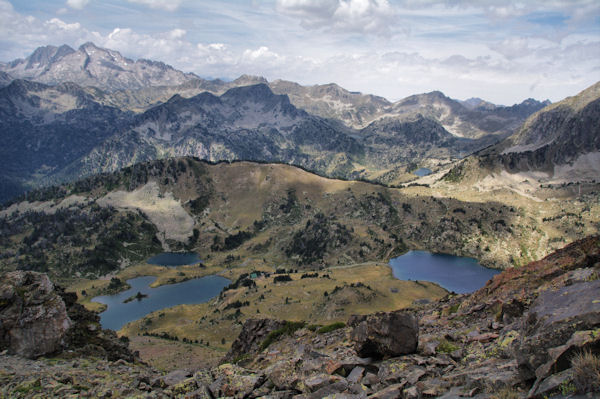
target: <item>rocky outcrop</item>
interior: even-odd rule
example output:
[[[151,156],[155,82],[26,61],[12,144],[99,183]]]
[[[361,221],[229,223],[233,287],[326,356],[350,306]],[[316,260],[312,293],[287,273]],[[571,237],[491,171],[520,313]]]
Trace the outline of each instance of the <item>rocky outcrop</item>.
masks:
[[[471,397],[475,398],[506,397],[536,398],[551,397],[556,393],[597,391],[599,384],[592,363],[576,363],[572,359],[581,353],[591,358],[599,356],[600,312],[597,294],[600,290],[600,263],[596,256],[600,248],[600,237],[591,237],[575,243],[546,258],[515,271],[504,272],[491,283],[473,295],[450,295],[434,303],[421,304],[410,310],[353,317],[346,327],[323,333],[307,328],[301,328],[272,341],[266,350],[260,351],[260,345],[271,331],[282,329],[283,322],[267,319],[254,319],[246,323],[228,358],[244,358],[243,366],[229,362],[213,368],[196,371],[178,370],[164,376],[144,366],[123,361],[89,360],[70,363],[63,360],[44,365],[44,360],[30,361],[12,356],[0,356],[0,397],[14,397],[16,392],[29,392],[18,397],[33,397],[41,392],[60,396],[86,394],[101,397],[120,396],[208,398],[221,397],[255,398],[259,397],[282,398],[414,398],[437,397],[450,398]],[[75,326],[80,326],[82,341],[95,339],[93,319],[83,313],[77,316],[70,294],[63,294],[68,314]],[[28,368],[28,373],[21,371],[18,367]]]
[[[128,348],[126,341],[118,339],[114,331],[101,329],[98,315],[85,309],[82,305],[76,303],[76,294],[64,292],[62,288],[54,286],[46,274],[28,271],[14,271],[0,276],[0,350],[7,350],[7,353],[32,358],[59,353],[67,349],[70,351],[63,356],[72,357],[86,355],[115,361],[121,359],[134,362],[134,356]]]
[[[355,344],[355,349],[358,355],[364,357],[373,357],[377,358],[399,356],[416,352],[418,341],[418,334],[419,328],[417,319],[412,311],[396,311],[394,312],[384,312],[366,316],[353,316],[348,324],[354,327],[351,333],[351,338]]]
[[[4,274],[0,280],[0,350],[7,349],[9,353],[15,354],[29,358],[34,358],[59,351],[64,347],[66,334],[72,323],[63,300],[55,290],[53,284],[45,274],[30,272],[17,271]]]
[[[61,296],[66,305],[68,314],[73,323],[67,332],[65,339],[66,348],[68,349],[72,356],[92,356],[112,361],[125,360],[129,362],[133,362],[137,356],[129,350],[127,339],[119,339],[114,331],[102,329],[100,323],[100,317],[95,313],[89,311],[75,301],[77,300],[76,294],[65,292],[60,287],[56,287],[57,291]]]
[[[269,333],[282,327],[285,322],[273,319],[268,319],[250,319],[246,320],[238,337],[232,344],[232,346],[224,358],[224,361],[230,362],[244,355],[257,353],[261,344],[265,339]]]
[[[533,375],[540,381],[547,376],[556,372],[564,371],[570,367],[570,360],[574,353],[589,349],[600,350],[600,337],[592,331],[600,329],[600,300],[596,299],[600,290],[600,280],[582,282],[552,290],[542,292],[533,304],[523,322],[523,326],[520,332],[520,338],[515,353],[521,369],[525,375],[529,377]]]

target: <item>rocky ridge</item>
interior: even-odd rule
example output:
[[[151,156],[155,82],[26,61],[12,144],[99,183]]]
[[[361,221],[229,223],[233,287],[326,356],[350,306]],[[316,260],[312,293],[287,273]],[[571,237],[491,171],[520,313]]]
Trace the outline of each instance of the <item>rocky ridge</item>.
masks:
[[[85,395],[196,398],[232,397],[305,398],[341,397],[348,398],[414,398],[429,397],[452,398],[470,397],[481,398],[538,398],[587,392],[590,398],[600,392],[600,375],[591,374],[584,382],[580,376],[590,370],[590,363],[577,363],[575,355],[588,352],[594,357],[600,354],[600,302],[594,299],[600,289],[600,237],[589,237],[519,269],[513,268],[494,277],[485,287],[470,295],[451,295],[438,302],[413,307],[404,311],[371,315],[354,320],[329,332],[319,333],[298,323],[286,323],[263,320],[249,320],[227,357],[227,361],[235,360],[239,364],[225,363],[211,369],[181,370],[162,375],[142,364],[124,361],[96,360],[85,356],[74,360],[28,360],[5,354],[0,356],[2,391],[6,396],[31,397],[41,393],[48,397],[57,397],[66,393]],[[411,318],[418,322],[418,328],[398,329],[395,320],[406,320],[401,325],[412,325]],[[367,341],[371,349],[369,358],[359,356],[359,350]],[[365,320],[377,334],[362,334]],[[254,345],[268,336],[270,344]],[[393,347],[418,340],[405,348]]]
[[[473,155],[455,166],[446,177],[455,180],[474,178],[479,180],[491,175],[496,176],[504,173],[525,178],[533,178],[541,183],[586,182],[595,183],[600,169],[600,133],[597,121],[600,117],[600,81],[578,94],[546,107],[531,115],[516,132],[502,141]],[[471,163],[464,169],[462,163]]]
[[[84,86],[93,86],[109,90],[124,89],[138,89],[142,87],[166,85],[179,85],[197,77],[192,74],[187,74],[177,70],[163,63],[144,59],[132,60],[124,57],[117,51],[98,47],[89,41],[82,45],[76,50],[66,45],[58,47],[52,46],[39,47],[29,56],[25,59],[18,59],[1,66],[0,69],[14,78],[32,80],[42,83],[55,85],[65,82],[72,82]]]

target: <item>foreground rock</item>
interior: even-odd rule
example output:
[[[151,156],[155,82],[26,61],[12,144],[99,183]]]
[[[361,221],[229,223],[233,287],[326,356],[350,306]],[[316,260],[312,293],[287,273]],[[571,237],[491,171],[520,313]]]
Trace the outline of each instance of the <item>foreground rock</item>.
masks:
[[[594,334],[595,329],[600,328],[600,280],[580,282],[554,290],[543,291],[533,304],[525,318],[516,350],[516,356],[522,371],[526,377],[534,376],[540,381],[552,373],[567,370],[570,366],[570,359],[576,353],[588,349],[600,350],[600,334]]]
[[[416,352],[418,341],[418,334],[419,328],[417,319],[413,312],[405,311],[397,311],[393,312],[383,312],[365,316],[353,316],[349,322],[349,325],[354,327],[351,333],[351,338],[355,343],[355,348],[358,355],[364,357],[373,357],[377,358],[388,357],[392,357]]]
[[[68,349],[69,356],[88,355],[115,361],[121,359],[133,362],[134,358],[126,343],[118,339],[114,331],[101,329],[98,315],[87,310],[76,302],[77,298],[75,294],[66,292],[53,284],[45,274],[28,271],[13,271],[0,276],[0,350],[7,350],[7,354],[13,354],[29,358],[34,358],[62,352]]]
[[[301,328],[269,336],[270,331],[282,330],[283,322],[265,319],[248,320],[226,358],[231,360],[219,366],[202,370],[177,370],[164,376],[142,364],[123,360],[109,361],[108,356],[119,356],[119,341],[89,330],[95,325],[94,318],[84,311],[78,313],[69,294],[62,294],[72,325],[64,337],[66,347],[76,348],[77,359],[28,360],[14,356],[0,355],[0,397],[133,397],[174,398],[334,398],[524,398],[567,397],[576,392],[597,398],[600,387],[600,317],[600,238],[592,237],[573,244],[542,260],[498,275],[482,289],[471,295],[450,295],[435,303],[420,305],[411,310],[353,317],[345,327],[322,333],[315,329]],[[573,361],[574,355],[591,359],[578,365]],[[104,353],[104,359],[97,359],[97,353]]]
[[[30,272],[17,271],[4,274],[0,281],[0,350],[6,350],[10,353],[29,358],[34,358],[59,351],[64,347],[66,334],[72,323],[68,316],[65,304],[61,297],[56,291],[53,284],[45,274]]]
[[[238,337],[232,344],[232,346],[226,355],[223,361],[230,362],[241,356],[251,354],[258,352],[260,345],[264,341],[268,334],[280,328],[284,325],[284,322],[272,319],[249,319],[246,320]]]

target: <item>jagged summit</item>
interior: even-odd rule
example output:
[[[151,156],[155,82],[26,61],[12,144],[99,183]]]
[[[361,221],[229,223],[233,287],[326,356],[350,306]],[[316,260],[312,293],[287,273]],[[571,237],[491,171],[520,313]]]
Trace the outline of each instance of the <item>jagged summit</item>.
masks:
[[[19,59],[4,65],[0,69],[14,77],[36,81],[48,84],[56,84],[67,81],[71,81],[83,86],[93,86],[108,90],[125,89],[137,89],[150,86],[169,86],[182,84],[189,80],[197,78],[196,75],[183,73],[161,62],[156,62],[142,59],[135,61],[123,56],[117,51],[101,48],[91,42],[83,43],[77,50],[65,45],[59,47],[49,46],[37,48],[27,59]]]

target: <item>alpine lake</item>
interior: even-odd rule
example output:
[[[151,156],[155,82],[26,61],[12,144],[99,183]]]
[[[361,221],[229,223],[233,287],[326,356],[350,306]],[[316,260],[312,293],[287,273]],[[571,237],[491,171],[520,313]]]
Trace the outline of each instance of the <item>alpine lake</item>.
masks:
[[[141,318],[152,312],[183,304],[196,304],[206,302],[218,295],[224,287],[232,282],[228,279],[214,274],[204,277],[153,288],[149,286],[157,279],[153,275],[134,278],[127,281],[131,288],[118,294],[94,297],[93,301],[107,305],[107,309],[100,314],[102,327],[118,330],[128,323]],[[447,290],[459,293],[470,293],[480,288],[499,271],[481,266],[475,259],[442,254],[436,254],[425,251],[410,251],[403,255],[392,259],[389,263],[395,278],[402,280],[430,281],[438,284]],[[163,253],[149,259],[147,263],[171,267],[201,263],[200,259],[196,253]]]

